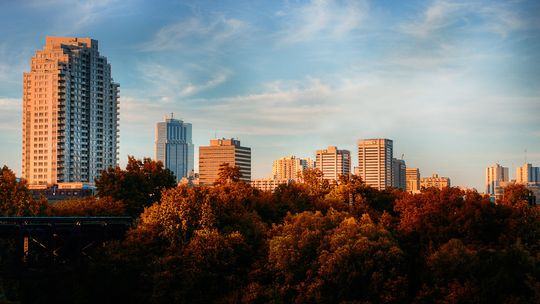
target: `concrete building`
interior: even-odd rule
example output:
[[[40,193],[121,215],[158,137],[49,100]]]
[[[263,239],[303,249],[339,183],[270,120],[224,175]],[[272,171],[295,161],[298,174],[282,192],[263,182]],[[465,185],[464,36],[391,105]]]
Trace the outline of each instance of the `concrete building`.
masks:
[[[533,184],[538,183],[540,183],[540,167],[533,167],[532,164],[526,163],[521,167],[516,168],[516,183],[521,184],[525,184],[525,185],[533,183]]]
[[[316,151],[316,160],[315,162],[316,168],[322,171],[324,179],[332,181],[337,181],[341,175],[350,175],[351,165],[350,151],[346,150],[340,150],[335,146],[330,146],[326,149]]]
[[[509,171],[507,167],[504,167],[498,164],[494,164],[493,166],[487,167],[485,171],[486,181],[486,188],[485,193],[489,195],[494,201],[496,196],[496,188],[503,182],[507,182],[509,179]]]
[[[421,188],[420,187],[420,172],[418,168],[406,168],[406,191],[410,193],[419,193]]]
[[[203,146],[199,147],[199,182],[203,185],[212,185],[218,178],[220,164],[227,163],[231,166],[240,166],[241,180],[249,183],[251,179],[251,148],[247,147],[242,147],[239,140],[221,138],[223,139],[212,139],[209,146]]]
[[[314,161],[308,158],[304,159],[293,156],[289,156],[278,159],[273,162],[272,169],[272,177],[279,180],[290,179],[296,180],[296,179],[300,178],[302,172],[309,168],[314,168]]]
[[[393,147],[393,141],[389,139],[364,139],[358,141],[358,172],[364,182],[368,185],[377,189],[382,190],[392,186],[392,169]]]
[[[162,162],[166,168],[170,170],[175,174],[177,183],[184,177],[187,177],[193,171],[194,165],[194,147],[192,143],[192,124],[183,122],[182,120],[174,119],[172,112],[170,118],[165,118],[165,122],[158,122],[156,126],[155,159]]]
[[[449,177],[439,177],[438,174],[433,174],[432,177],[425,177],[420,179],[420,187],[421,189],[433,187],[440,189],[451,186]]]
[[[118,161],[119,113],[118,99],[119,85],[113,81],[111,74],[111,66],[98,50],[98,41],[88,38],[54,37],[47,36],[44,49],[37,51],[31,61],[30,72],[25,72],[23,76],[22,176],[31,185],[51,185],[63,182],[78,182],[93,183],[95,178],[99,177],[103,169],[116,166]]]
[[[406,190],[406,165],[404,160],[400,159],[392,158],[392,187],[404,190]]]
[[[295,182],[291,179],[255,179],[250,182],[251,186],[260,190],[265,191],[271,191],[273,192],[279,185],[284,184],[289,184],[293,182]]]

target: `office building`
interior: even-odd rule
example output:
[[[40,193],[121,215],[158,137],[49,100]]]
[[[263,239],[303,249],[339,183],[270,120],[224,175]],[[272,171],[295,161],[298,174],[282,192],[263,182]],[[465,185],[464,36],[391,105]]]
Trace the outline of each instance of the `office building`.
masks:
[[[335,146],[330,146],[326,149],[316,151],[316,159],[315,164],[317,169],[321,170],[324,179],[332,181],[337,181],[341,175],[350,175],[351,165],[350,151],[346,150],[340,150]]]
[[[274,161],[272,167],[272,178],[280,180],[287,179],[291,179],[296,180],[301,177],[303,171],[309,168],[314,168],[314,161],[308,158],[304,159],[293,156],[287,156]]]
[[[104,169],[116,166],[118,159],[118,128],[119,112],[118,99],[119,85],[113,81],[111,74],[111,66],[98,50],[98,41],[89,38],[47,37],[44,48],[37,51],[31,61],[30,71],[24,73],[23,78],[22,175],[30,185],[50,185],[62,182],[76,182],[93,183]]]
[[[450,187],[450,179],[447,177],[439,177],[438,174],[433,174],[432,177],[425,177],[420,179],[420,188],[422,189],[434,187],[440,189],[442,189],[446,187]]]
[[[295,182],[291,179],[255,179],[250,182],[251,186],[260,190],[265,191],[269,191],[273,192],[279,185],[283,184],[287,184],[287,185],[293,182]]]
[[[420,172],[418,168],[406,168],[406,191],[410,193],[416,193],[420,192]]]
[[[156,127],[155,159],[162,162],[166,168],[170,170],[175,174],[177,183],[184,177],[187,177],[193,171],[194,163],[194,147],[192,143],[192,124],[183,122],[182,120],[174,119],[172,112],[170,118],[165,118],[165,122],[157,122]]]
[[[393,158],[392,161],[392,187],[404,190],[406,190],[406,165],[404,160],[400,159]]]
[[[507,167],[504,167],[498,164],[494,164],[493,166],[487,167],[485,171],[486,181],[486,188],[485,193],[489,195],[494,200],[496,196],[496,188],[503,182],[507,182],[509,179],[509,171]]]
[[[528,184],[533,184],[540,183],[540,167],[535,167],[528,163],[525,163],[522,167],[518,167],[516,170],[516,183],[521,184],[527,185]]]
[[[389,139],[365,139],[358,142],[358,172],[363,181],[368,185],[379,190],[383,190],[392,186],[392,169],[393,147],[393,141]]]
[[[251,179],[251,148],[241,146],[240,141],[235,139],[223,139],[212,139],[209,146],[203,146],[199,147],[199,183],[203,185],[212,185],[218,178],[219,169],[222,164],[227,163],[232,167],[237,166],[240,168],[241,180],[249,183]]]

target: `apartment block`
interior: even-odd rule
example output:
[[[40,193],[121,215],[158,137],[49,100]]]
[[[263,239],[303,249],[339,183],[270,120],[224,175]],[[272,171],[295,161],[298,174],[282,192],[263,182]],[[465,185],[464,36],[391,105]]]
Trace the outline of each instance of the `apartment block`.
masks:
[[[420,187],[421,189],[433,187],[440,189],[451,186],[450,182],[450,178],[446,177],[441,177],[440,178],[438,174],[434,174],[430,177],[425,177],[420,179]]]
[[[111,75],[111,67],[106,58],[98,52],[98,41],[88,38],[54,37],[47,36],[44,48],[37,51],[31,60],[30,71],[23,74],[22,176],[31,185],[49,185],[65,182],[78,182],[93,183],[104,169],[116,166],[118,159],[119,115],[119,84],[115,83]]]
[[[383,190],[392,186],[392,169],[393,147],[393,141],[389,139],[380,138],[378,139],[367,139],[359,140],[358,145],[358,173],[366,184],[379,190]]]
[[[350,151],[346,150],[340,150],[335,146],[330,146],[326,149],[318,150],[316,152],[316,160],[315,162],[316,168],[322,171],[324,179],[333,181],[337,181],[341,175],[350,175],[351,165]]]
[[[393,158],[392,161],[392,187],[404,190],[406,190],[406,165],[404,160],[400,159]]]
[[[227,163],[231,166],[239,166],[242,180],[249,183],[251,179],[251,148],[241,146],[240,141],[232,138],[228,139],[223,138],[221,139],[212,139],[209,146],[203,146],[199,147],[199,182],[203,185],[212,185],[218,178],[220,164]]]
[[[485,172],[486,182],[486,186],[485,193],[489,195],[494,200],[496,196],[496,190],[499,185],[504,182],[509,182],[509,169],[500,165],[497,163],[493,165],[486,168]]]
[[[418,168],[406,168],[406,191],[410,193],[416,193],[420,192],[420,172]]]
[[[272,169],[272,177],[275,179],[282,180],[291,179],[295,180],[301,177],[301,173],[305,170],[309,168],[314,168],[314,161],[308,158],[304,159],[293,156],[289,156],[278,159],[273,162]]]

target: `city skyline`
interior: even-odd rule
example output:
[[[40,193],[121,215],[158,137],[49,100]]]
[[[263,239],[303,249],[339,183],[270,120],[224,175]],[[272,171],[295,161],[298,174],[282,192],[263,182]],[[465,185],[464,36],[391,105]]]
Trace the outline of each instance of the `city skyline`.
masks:
[[[193,145],[202,147],[213,137],[236,137],[252,150],[253,178],[266,177],[271,171],[272,161],[286,155],[314,158],[316,149],[332,145],[352,151],[352,167],[356,166],[356,140],[364,138],[391,138],[394,142],[394,156],[404,155],[407,166],[419,168],[424,177],[435,173],[450,177],[453,185],[472,186],[483,192],[485,167],[497,162],[510,169],[510,179],[515,179],[515,169],[526,162],[538,167],[540,160],[540,129],[537,116],[540,112],[539,63],[538,4],[533,1],[515,2],[449,2],[445,1],[394,3],[359,1],[352,2],[330,1],[264,3],[260,2],[202,2],[182,4],[164,1],[159,5],[142,2],[97,1],[70,5],[58,1],[3,2],[0,7],[2,41],[0,45],[0,129],[0,159],[21,177],[22,73],[28,70],[29,58],[44,45],[46,35],[93,38],[100,42],[100,49],[114,68],[112,76],[120,85],[120,166],[125,165],[128,155],[152,157],[154,141],[153,125],[170,111],[193,124]],[[70,7],[70,16],[65,16],[61,7]]]

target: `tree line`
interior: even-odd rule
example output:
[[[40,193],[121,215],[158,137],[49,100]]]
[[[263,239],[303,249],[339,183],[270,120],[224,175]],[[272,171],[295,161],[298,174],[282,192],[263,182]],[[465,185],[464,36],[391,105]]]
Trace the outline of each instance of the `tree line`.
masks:
[[[158,162],[130,157],[126,168],[110,168],[96,181],[97,196],[49,205],[44,199],[32,199],[23,182],[18,182],[7,167],[3,167],[0,178],[0,215],[130,215],[137,220],[123,240],[107,242],[91,261],[55,276],[56,283],[47,282],[47,269],[37,277],[16,280],[0,276],[0,292],[5,301],[94,303],[99,302],[164,303],[540,303],[540,209],[527,203],[528,191],[522,186],[508,186],[503,199],[494,203],[477,192],[455,188],[425,189],[420,194],[411,194],[395,189],[379,191],[366,185],[358,176],[342,176],[338,183],[328,183],[317,169],[304,171],[301,182],[281,185],[273,192],[260,191],[239,180],[239,168],[226,165],[221,166],[219,178],[213,186],[177,186],[173,175]],[[9,267],[0,257],[0,267]],[[40,287],[39,297],[32,291]]]

